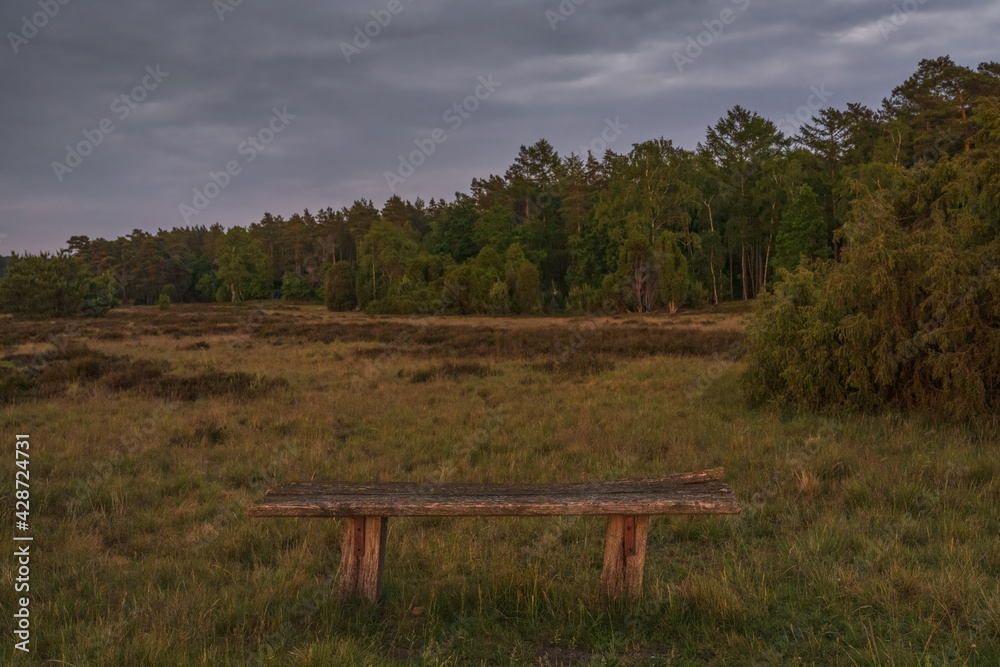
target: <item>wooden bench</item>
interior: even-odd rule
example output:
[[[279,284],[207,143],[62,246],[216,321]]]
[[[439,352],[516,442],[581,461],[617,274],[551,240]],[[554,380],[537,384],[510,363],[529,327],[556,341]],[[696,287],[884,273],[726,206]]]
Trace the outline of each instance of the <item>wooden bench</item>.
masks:
[[[268,490],[264,499],[246,509],[250,517],[340,517],[346,520],[341,552],[340,591],[344,597],[360,596],[376,603],[381,596],[388,516],[536,516],[549,515],[608,516],[601,587],[606,598],[637,597],[641,591],[649,516],[667,514],[738,514],[738,502],[726,482],[723,468],[656,478],[587,483],[507,485],[483,484],[427,484],[400,482],[351,483],[344,482],[296,483]]]

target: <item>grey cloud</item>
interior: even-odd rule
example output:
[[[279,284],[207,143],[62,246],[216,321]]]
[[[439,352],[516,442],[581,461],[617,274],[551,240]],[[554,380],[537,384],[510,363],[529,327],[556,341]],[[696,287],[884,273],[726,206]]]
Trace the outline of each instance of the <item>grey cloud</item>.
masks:
[[[152,230],[184,224],[177,207],[238,154],[239,143],[266,125],[273,107],[286,107],[298,117],[191,222],[198,224],[249,224],[267,211],[286,215],[304,208],[341,207],[362,196],[381,204],[389,193],[382,174],[435,127],[446,127],[441,114],[474,91],[478,76],[492,74],[504,84],[397,191],[406,198],[449,197],[467,189],[472,177],[504,172],[520,146],[545,137],[565,154],[598,135],[606,117],[620,116],[630,126],[613,149],[627,150],[630,143],[663,135],[691,148],[726,109],[738,103],[778,120],[805,102],[812,84],[827,83],[835,107],[855,100],[874,106],[916,68],[918,60],[946,54],[967,65],[994,58],[1000,15],[994,2],[927,0],[902,28],[884,40],[876,25],[903,2],[828,1],[811,3],[753,0],[693,64],[678,73],[673,54],[725,8],[736,8],[746,1],[585,0],[553,31],[544,12],[559,9],[559,1],[488,3],[401,0],[402,10],[349,65],[339,48],[389,0],[335,3],[310,0],[284,5],[245,0],[220,21],[210,0],[169,3],[72,0],[15,54],[6,39],[0,55],[0,80],[7,101],[0,110],[0,137],[5,154],[0,169],[0,251],[58,249],[71,234],[113,237],[137,227]],[[106,117],[115,121],[115,130],[60,183],[50,165]],[[147,66],[158,65],[171,73],[124,121],[113,116],[111,102],[141,82]],[[22,17],[39,11],[37,0],[15,0],[0,7],[0,29],[19,32]]]

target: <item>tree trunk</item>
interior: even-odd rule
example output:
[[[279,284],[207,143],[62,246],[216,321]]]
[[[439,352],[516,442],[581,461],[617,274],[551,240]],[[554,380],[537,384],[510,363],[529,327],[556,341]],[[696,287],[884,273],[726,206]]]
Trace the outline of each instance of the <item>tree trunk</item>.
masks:
[[[748,300],[747,280],[746,261],[745,242],[741,242],[741,269],[742,283],[743,297],[744,301]]]
[[[729,251],[728,265],[730,269],[730,300],[735,300],[734,283],[734,265],[733,258],[732,249],[730,246]]]
[[[763,278],[763,282],[761,287],[762,291],[766,285],[767,271],[769,263],[770,243],[770,239],[769,237],[767,250],[764,261]]]
[[[714,268],[714,246],[710,251],[710,270],[712,277],[712,281],[714,304],[718,305],[719,301],[716,274]],[[713,213],[711,207],[711,198],[703,202],[706,206],[709,215],[710,231],[714,233],[714,224]]]
[[[712,275],[713,300],[715,305],[719,304],[718,290],[715,271],[714,268],[714,249],[710,251],[710,271]]]

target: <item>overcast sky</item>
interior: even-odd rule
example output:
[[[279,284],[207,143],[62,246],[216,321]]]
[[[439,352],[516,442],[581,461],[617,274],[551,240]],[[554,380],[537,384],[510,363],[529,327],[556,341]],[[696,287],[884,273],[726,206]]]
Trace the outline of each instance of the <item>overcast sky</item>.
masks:
[[[303,209],[340,208],[363,196],[380,206],[391,193],[384,172],[400,173],[399,156],[418,150],[415,140],[435,150],[393,186],[403,198],[453,198],[455,191],[467,191],[472,178],[504,172],[521,146],[545,137],[564,155],[605,136],[612,150],[626,152],[632,143],[663,136],[692,149],[725,110],[739,103],[778,122],[809,103],[842,107],[854,100],[874,107],[924,59],[947,55],[968,66],[999,58],[1000,4],[993,0],[822,1],[760,0],[562,0],[490,2],[407,0],[264,2],[260,0],[93,1],[83,0],[6,0],[0,9],[0,25],[6,35],[0,65],[4,102],[0,112],[0,252],[56,250],[72,235],[113,238],[137,228],[148,230],[193,224],[248,225],[267,211],[286,216]]]

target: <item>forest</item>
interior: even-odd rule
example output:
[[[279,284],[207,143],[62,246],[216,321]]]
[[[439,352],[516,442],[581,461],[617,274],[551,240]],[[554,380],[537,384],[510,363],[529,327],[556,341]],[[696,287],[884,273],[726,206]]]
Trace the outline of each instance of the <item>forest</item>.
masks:
[[[960,215],[963,225],[977,227],[959,241],[981,246],[997,240],[1000,193],[1000,64],[956,65],[948,56],[925,61],[874,110],[858,104],[820,109],[790,137],[774,122],[738,105],[709,126],[695,150],[683,149],[663,137],[633,144],[629,152],[562,156],[544,139],[522,147],[506,172],[473,179],[468,193],[456,193],[453,201],[389,198],[380,209],[364,198],[347,207],[263,217],[246,227],[196,226],[150,232],[139,229],[113,240],[74,235],[58,255],[6,258],[7,276],[0,283],[0,310],[39,317],[102,312],[115,305],[281,298],[293,301],[324,301],[330,309],[405,314],[480,314],[648,311],[753,299],[795,267],[838,264],[851,244],[884,242],[891,237],[902,246],[938,215]],[[851,236],[852,222],[886,214],[895,235]],[[871,258],[893,279],[905,275],[889,255]],[[931,255],[950,240],[927,239]]]
[[[596,155],[561,154],[546,140],[523,145],[505,172],[476,178],[451,200],[356,200],[348,207],[264,215],[249,225],[142,230],[114,239],[74,236],[56,253],[0,256],[0,410],[8,433],[30,433],[31,517],[9,475],[3,516],[28,523],[44,549],[31,563],[32,645],[38,661],[62,664],[377,665],[1000,665],[1000,69],[994,61],[966,67],[944,57],[922,61],[875,109],[854,103],[805,113],[800,124],[768,119],[741,105],[707,113],[705,135],[691,151],[660,137]],[[639,479],[722,467],[742,510],[735,516],[658,516],[649,531],[642,598],[615,603],[598,595],[607,521],[597,516],[392,517],[385,549],[385,599],[376,606],[339,597],[344,521],[250,518],[245,510],[275,487],[297,481],[340,480],[430,484],[545,484]]]

